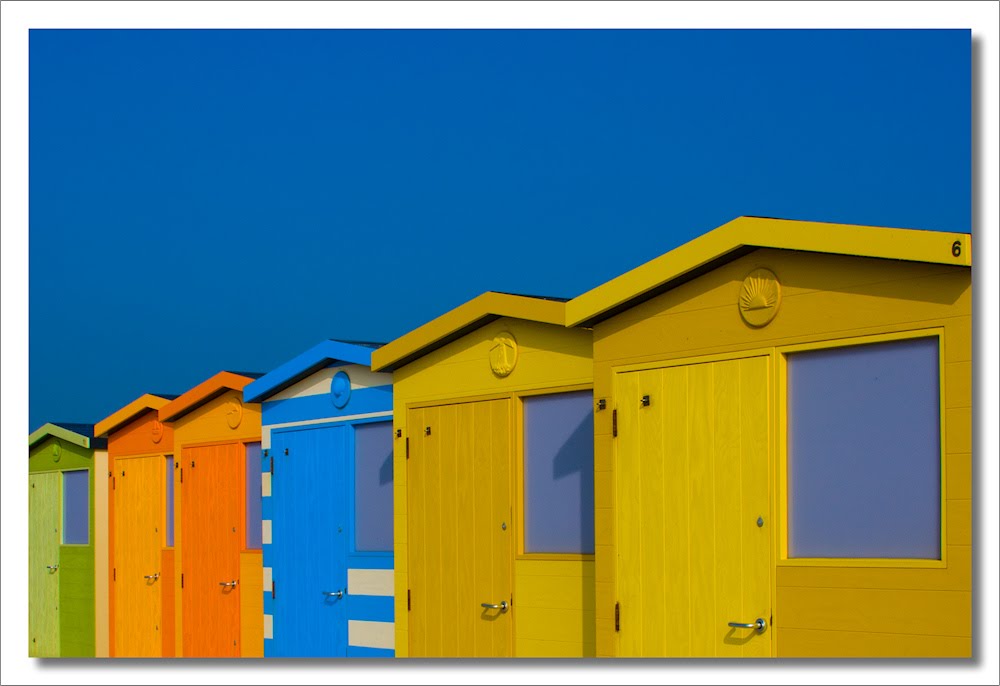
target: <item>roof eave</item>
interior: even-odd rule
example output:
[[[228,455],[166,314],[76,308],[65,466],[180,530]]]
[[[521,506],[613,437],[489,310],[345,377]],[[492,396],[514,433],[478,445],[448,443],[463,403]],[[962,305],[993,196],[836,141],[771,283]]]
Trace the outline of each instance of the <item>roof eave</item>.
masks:
[[[87,449],[91,448],[91,441],[89,437],[69,430],[52,423],[47,423],[30,434],[28,440],[29,448],[43,441],[49,437],[55,437]]]
[[[565,326],[565,302],[493,292],[486,292],[409,332],[373,352],[371,358],[371,367],[374,372],[392,372],[494,320],[505,317]]]
[[[144,394],[99,422],[94,426],[95,437],[105,438],[124,425],[148,411],[157,411],[171,401],[153,394]]]
[[[243,389],[245,402],[261,402],[333,362],[343,362],[371,367],[372,349],[335,340],[325,340],[249,384]]]
[[[164,422],[174,421],[230,390],[241,391],[255,379],[230,372],[223,371],[204,381],[168,403],[159,409],[159,421]]]
[[[964,266],[971,266],[971,236],[967,233],[945,232],[812,222],[755,217],[740,217],[576,297],[566,304],[566,326],[591,326],[715,267],[759,248],[768,248]],[[953,254],[956,241],[960,243],[959,255]]]

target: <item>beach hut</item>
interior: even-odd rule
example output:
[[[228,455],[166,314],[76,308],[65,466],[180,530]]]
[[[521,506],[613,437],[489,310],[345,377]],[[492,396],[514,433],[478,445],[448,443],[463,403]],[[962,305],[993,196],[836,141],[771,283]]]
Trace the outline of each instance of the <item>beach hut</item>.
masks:
[[[105,500],[108,516],[109,555],[105,559],[107,574],[98,577],[98,587],[106,588],[109,608],[109,654],[113,657],[174,657],[174,477],[175,465],[172,427],[158,420],[158,410],[177,396],[145,394],[97,423],[95,434],[108,442],[108,468],[99,475],[110,495]]]
[[[260,410],[257,404],[242,402],[242,389],[260,375],[222,371],[159,408],[157,417],[162,424],[172,424],[175,462],[174,475],[175,655],[186,657],[261,657],[263,652],[261,529],[260,504],[261,491]]]
[[[263,472],[262,476],[264,653],[266,657],[393,657],[393,621],[392,398],[391,375],[370,372],[371,354],[377,344],[325,340],[243,388],[245,403],[262,403]]]
[[[47,423],[29,435],[29,617],[28,654],[35,657],[94,657],[97,628],[95,589],[95,548],[101,547],[106,555],[106,541],[99,545],[95,539],[95,502],[94,485],[95,459],[99,454],[106,465],[106,442],[94,438],[93,424]]]
[[[971,240],[964,234],[741,217],[566,303],[567,325],[593,327],[595,397],[609,409],[596,415],[595,446],[597,647],[599,656],[971,656]]]
[[[489,292],[466,303],[371,353],[373,371],[393,372],[394,426],[396,656],[530,657],[590,656],[594,654],[593,468],[591,331],[565,328],[563,300]]]

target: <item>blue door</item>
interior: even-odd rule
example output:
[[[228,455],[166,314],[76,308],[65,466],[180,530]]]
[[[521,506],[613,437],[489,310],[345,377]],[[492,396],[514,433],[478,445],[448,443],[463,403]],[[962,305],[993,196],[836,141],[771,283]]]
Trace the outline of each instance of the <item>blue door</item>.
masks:
[[[272,432],[271,453],[274,459],[272,482],[272,579],[274,583],[272,638],[268,657],[344,657],[347,649],[347,553],[349,530],[347,489],[349,442],[349,427],[336,426]]]

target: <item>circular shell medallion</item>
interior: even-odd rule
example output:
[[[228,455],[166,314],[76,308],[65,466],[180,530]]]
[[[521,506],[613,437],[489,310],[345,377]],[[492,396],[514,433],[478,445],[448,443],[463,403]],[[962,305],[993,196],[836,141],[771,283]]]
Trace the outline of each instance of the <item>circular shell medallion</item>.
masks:
[[[770,323],[776,315],[781,303],[781,287],[776,275],[767,268],[759,268],[747,275],[743,282],[738,300],[738,306],[741,316],[746,323],[753,327],[763,327]]]
[[[158,420],[153,420],[151,424],[151,439],[154,444],[158,444],[162,440],[164,431],[163,424]]]
[[[349,376],[346,372],[341,370],[334,375],[331,382],[331,388],[330,392],[333,405],[339,409],[344,408],[348,403],[351,393],[351,382]]]
[[[228,426],[232,429],[236,429],[242,421],[243,411],[242,401],[238,398],[233,398],[226,403],[226,421]]]
[[[489,355],[490,366],[493,373],[499,377],[506,377],[512,372],[517,362],[518,350],[516,341],[513,335],[505,331],[500,333],[492,339]]]
[[[53,462],[58,462],[61,458],[62,447],[59,440],[54,440],[51,446],[51,450],[52,458]]]

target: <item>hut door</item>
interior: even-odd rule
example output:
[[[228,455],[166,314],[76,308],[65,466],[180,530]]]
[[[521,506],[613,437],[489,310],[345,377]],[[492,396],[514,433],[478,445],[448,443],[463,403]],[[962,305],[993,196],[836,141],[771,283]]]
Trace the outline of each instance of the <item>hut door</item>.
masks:
[[[164,474],[162,456],[116,459],[114,479],[114,557],[115,627],[114,636],[116,657],[158,657],[162,655],[161,611],[162,606],[161,555],[162,498]]]
[[[60,638],[58,605],[60,572],[58,568],[60,559],[61,501],[60,473],[37,473],[29,475],[29,657],[58,657],[59,653]]]
[[[348,427],[338,426],[272,433],[271,453],[274,457],[274,473],[272,479],[272,578],[274,585],[272,638],[268,657],[345,657],[347,649],[347,544],[350,531],[347,516],[347,491]]]
[[[244,510],[245,448],[240,442],[213,446],[183,448],[181,467],[184,471],[182,488],[181,571],[183,575],[182,602],[182,654],[186,657],[240,657],[240,555],[244,540]]]
[[[614,403],[618,414],[615,467],[617,475],[617,589],[619,605],[619,656],[709,657],[713,656],[771,656],[770,527],[768,465],[769,443],[769,368],[767,356],[617,374]]]
[[[407,417],[410,452],[406,465],[408,486],[408,577],[410,589],[409,648],[411,656],[511,657],[513,633],[512,580],[511,574],[513,543],[511,476],[511,424],[510,401],[505,399],[409,410]]]

